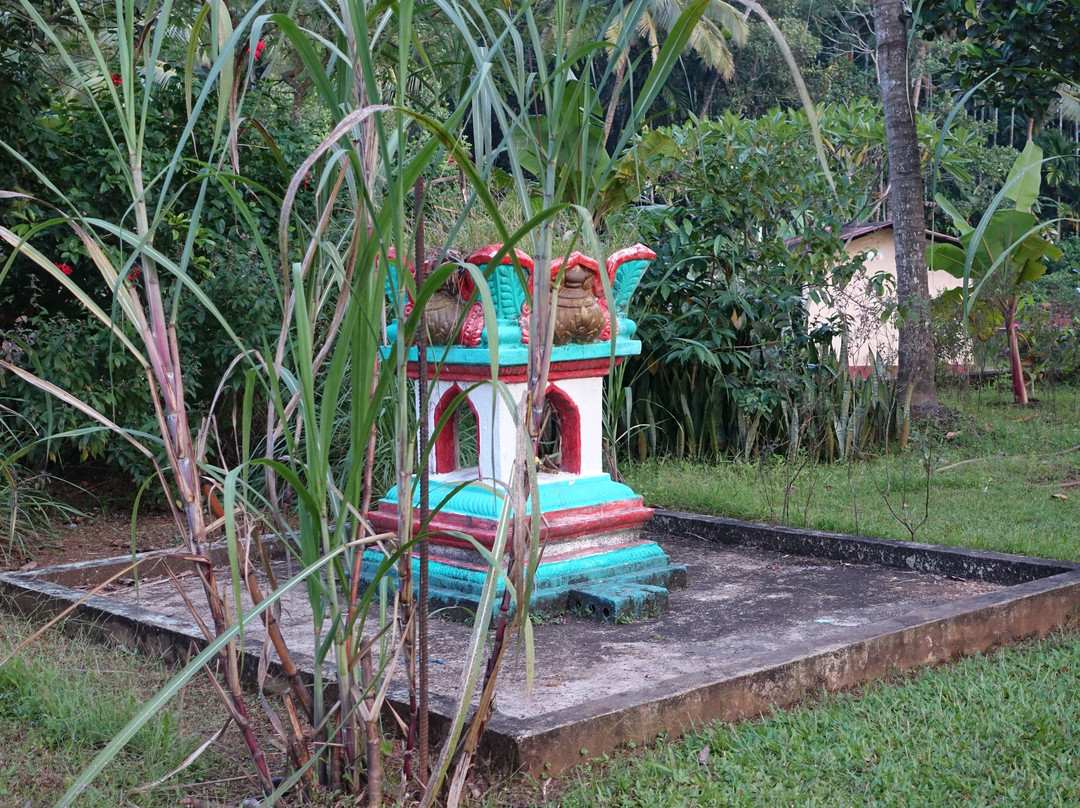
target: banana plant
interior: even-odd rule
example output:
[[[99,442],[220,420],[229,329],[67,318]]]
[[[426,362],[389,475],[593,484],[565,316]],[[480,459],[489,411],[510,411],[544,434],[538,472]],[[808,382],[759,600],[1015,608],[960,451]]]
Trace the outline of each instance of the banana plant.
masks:
[[[1022,293],[1026,285],[1037,280],[1046,272],[1046,260],[1058,260],[1064,254],[1046,237],[1052,222],[1040,221],[1031,209],[1038,199],[1041,185],[1042,148],[1030,140],[1011,168],[1005,185],[977,224],[973,226],[940,194],[934,196],[939,206],[951,219],[960,234],[959,243],[934,242],[928,248],[927,257],[929,269],[946,271],[962,281],[961,287],[946,294],[959,295],[963,301],[965,315],[970,316],[974,306],[981,301],[994,308],[1002,317],[1009,347],[1011,376],[1015,403],[1028,404],[1028,396],[1019,349],[1016,316]],[[1002,208],[1005,199],[1013,202],[1012,209]]]

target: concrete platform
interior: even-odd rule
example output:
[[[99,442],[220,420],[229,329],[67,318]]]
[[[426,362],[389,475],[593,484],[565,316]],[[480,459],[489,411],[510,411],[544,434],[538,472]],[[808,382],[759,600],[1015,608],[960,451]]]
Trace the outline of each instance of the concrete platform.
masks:
[[[647,742],[661,732],[675,737],[694,724],[716,719],[734,720],[792,704],[807,694],[849,687],[874,678],[975,653],[1025,637],[1044,634],[1071,621],[1080,603],[1080,564],[777,527],[658,511],[648,529],[676,563],[687,566],[689,588],[671,592],[667,614],[628,625],[609,625],[562,616],[537,623],[534,692],[525,692],[523,652],[513,648],[501,671],[497,710],[485,739],[484,752],[494,764],[553,773],[627,743]],[[147,568],[137,601],[131,586],[90,598],[77,610],[102,636],[178,660],[200,636],[171,582]],[[24,611],[55,611],[85,595],[85,589],[126,559],[42,569],[0,576],[0,596]],[[433,710],[449,715],[469,626],[433,619],[430,668]],[[284,603],[281,624],[301,660],[312,658],[302,645],[310,624],[300,589]],[[262,647],[260,623],[246,637],[247,670],[254,674]],[[281,561],[278,575],[287,575],[287,562]]]

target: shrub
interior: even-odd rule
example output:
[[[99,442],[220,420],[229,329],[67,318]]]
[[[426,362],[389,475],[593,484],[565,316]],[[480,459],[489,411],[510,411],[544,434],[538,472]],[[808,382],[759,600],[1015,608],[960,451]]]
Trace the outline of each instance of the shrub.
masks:
[[[809,330],[805,302],[808,295],[828,299],[830,284],[850,272],[840,237],[841,216],[824,201],[834,197],[807,141],[805,117],[775,114],[754,122],[729,114],[721,120],[665,129],[645,137],[649,174],[659,179],[647,192],[664,203],[633,209],[625,214],[658,254],[655,268],[647,273],[635,297],[635,316],[645,353],[626,369],[631,383],[631,415],[645,427],[637,431],[636,452],[712,458],[726,452],[752,454],[766,447],[797,451],[802,441],[794,422],[805,423],[805,405],[828,375],[838,379],[847,373],[838,358],[829,359],[836,323]]]

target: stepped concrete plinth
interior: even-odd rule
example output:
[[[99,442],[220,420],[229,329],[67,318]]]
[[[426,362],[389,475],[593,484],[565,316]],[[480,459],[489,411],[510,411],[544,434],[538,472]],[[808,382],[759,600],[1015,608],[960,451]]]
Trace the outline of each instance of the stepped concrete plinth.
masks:
[[[657,511],[644,534],[662,544],[672,564],[684,566],[695,584],[686,589],[667,589],[667,611],[656,616],[647,583],[570,585],[567,608],[612,609],[611,622],[555,617],[534,622],[534,685],[528,691],[524,650],[514,645],[500,669],[496,709],[481,749],[491,764],[553,775],[581,761],[628,744],[645,744],[661,733],[672,738],[707,721],[748,718],[812,697],[1051,632],[1074,621],[1080,604],[1079,564],[914,543],[793,529],[708,517]],[[203,636],[161,564],[169,563],[189,591],[188,600],[205,608],[197,580],[187,563],[157,559],[146,563],[138,589],[117,581],[112,592],[86,596],[89,589],[128,568],[130,557],[0,575],[0,601],[42,617],[78,603],[73,618],[101,638],[182,664]],[[471,626],[456,621],[432,620],[429,671],[434,734],[453,711]],[[312,671],[311,619],[302,585],[283,598],[279,623],[300,664]],[[243,646],[244,674],[255,681],[264,651],[262,625],[249,625]],[[638,588],[620,594],[639,599],[646,616],[626,623],[609,594],[622,586]],[[300,566],[283,558],[274,562],[278,582],[285,582]],[[398,682],[390,688],[397,710],[407,709],[407,690]],[[280,669],[270,649],[268,687]],[[217,580],[230,580],[224,567]],[[223,548],[217,561],[228,565]]]

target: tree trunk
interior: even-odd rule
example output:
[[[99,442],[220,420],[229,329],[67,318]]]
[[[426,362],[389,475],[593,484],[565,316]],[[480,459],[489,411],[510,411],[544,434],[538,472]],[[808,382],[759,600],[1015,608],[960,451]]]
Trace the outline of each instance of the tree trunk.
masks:
[[[1028,401],[1027,389],[1019,349],[1016,325],[1017,296],[1012,294],[1007,305],[1005,326],[1008,340],[1010,355],[1010,367],[1013,386],[1015,404],[1027,405]]]
[[[603,135],[604,139],[604,146],[608,143],[618,103],[618,98],[625,75],[627,65],[625,57],[620,59],[615,68],[615,77],[614,86],[611,97],[609,101],[609,107],[605,118]]]
[[[923,204],[924,191],[916,127],[909,98],[907,33],[903,0],[875,0],[875,27],[877,39],[879,73],[885,117],[892,215],[896,253],[897,290],[900,315],[898,358],[898,379],[900,399],[916,407],[937,401],[934,373],[934,351],[931,337],[926,252],[925,218]]]
[[[715,91],[721,77],[719,71],[715,71],[711,80],[704,100],[698,115],[699,118],[703,120],[708,117]]]

